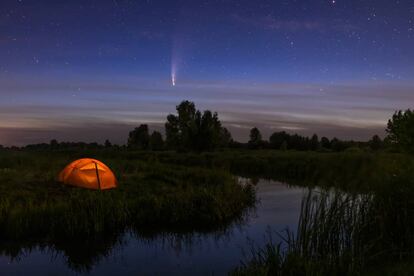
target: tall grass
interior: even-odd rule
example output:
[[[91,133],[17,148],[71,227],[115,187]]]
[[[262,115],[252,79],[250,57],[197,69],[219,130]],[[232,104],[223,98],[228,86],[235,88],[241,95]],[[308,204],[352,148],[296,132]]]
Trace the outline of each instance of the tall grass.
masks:
[[[135,158],[145,162],[153,160],[166,164],[175,164],[190,167],[217,168],[223,169],[237,175],[253,178],[257,177],[272,179],[298,185],[307,186],[335,187],[352,192],[368,192],[382,188],[381,185],[387,185],[392,178],[410,170],[414,172],[414,159],[411,155],[381,152],[376,153],[362,152],[351,152],[329,153],[288,151],[266,150],[231,150],[218,152],[197,154],[193,153],[158,152],[121,152],[122,158]],[[107,151],[108,155],[114,154]]]
[[[334,192],[316,193],[311,190],[302,203],[298,227],[296,232],[289,230],[279,234],[283,241],[277,244],[270,242],[263,248],[253,248],[251,259],[244,263],[232,273],[238,275],[357,275],[375,271],[378,266],[385,267],[412,261],[414,254],[414,213],[412,180],[407,183],[395,182],[393,187],[374,193],[359,195],[352,195],[341,192]]]
[[[253,250],[252,258],[233,272],[237,275],[340,275],[357,274],[374,271],[377,265],[387,266],[396,262],[409,263],[414,256],[414,158],[400,154],[283,152],[277,151],[228,151],[201,154],[164,152],[133,152],[108,150],[85,152],[28,152],[0,151],[0,251],[11,249],[5,245],[12,241],[31,244],[52,244],[71,252],[61,241],[78,239],[101,240],[108,234],[117,237],[127,229],[131,229],[137,233],[150,233],[166,231],[180,232],[193,230],[206,231],[226,228],[230,223],[243,217],[243,212],[255,203],[254,190],[249,186],[238,185],[231,173],[243,176],[270,178],[305,186],[335,187],[352,193],[310,193],[303,201],[298,229],[282,233],[284,242],[280,244],[269,243],[265,248]],[[101,192],[72,188],[56,183],[55,178],[59,171],[69,162],[80,157],[93,157],[101,160],[111,167],[119,180],[119,189]],[[105,249],[95,254],[105,254]]]
[[[59,171],[70,161],[79,157],[79,153],[70,154],[66,153],[3,152],[0,156],[0,241],[29,239],[46,240],[66,239],[72,237],[105,235],[108,233],[119,232],[131,227],[141,232],[144,228],[162,231],[188,231],[196,229],[208,230],[221,228],[241,217],[246,209],[255,203],[254,189],[238,186],[237,179],[225,171],[216,169],[190,168],[173,165],[115,157],[107,158],[93,155],[109,165],[114,171],[120,183],[118,189],[103,191],[95,191],[69,187],[56,182],[55,178]]]

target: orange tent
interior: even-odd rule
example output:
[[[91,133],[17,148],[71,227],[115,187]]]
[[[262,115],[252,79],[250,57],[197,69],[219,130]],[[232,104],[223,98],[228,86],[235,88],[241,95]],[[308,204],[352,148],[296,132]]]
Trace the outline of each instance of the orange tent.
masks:
[[[101,190],[115,188],[117,187],[117,181],[112,171],[103,163],[95,159],[83,158],[72,162],[63,169],[58,176],[58,180],[63,183],[69,185],[81,187],[91,189],[97,189]]]

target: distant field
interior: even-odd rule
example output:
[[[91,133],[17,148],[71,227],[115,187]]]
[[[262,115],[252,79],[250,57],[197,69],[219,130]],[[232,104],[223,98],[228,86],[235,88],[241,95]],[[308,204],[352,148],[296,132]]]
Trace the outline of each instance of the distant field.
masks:
[[[106,157],[115,157],[124,159],[139,160],[146,162],[156,161],[163,164],[172,164],[189,167],[197,167],[223,170],[236,175],[254,178],[266,178],[283,181],[293,184],[307,186],[338,187],[345,190],[359,192],[376,190],[400,177],[410,178],[414,173],[414,159],[413,155],[395,153],[381,152],[315,152],[267,150],[227,150],[223,151],[202,153],[153,152],[149,151],[135,152],[122,151],[118,152],[104,151],[99,153]],[[98,154],[91,151],[91,155]]]

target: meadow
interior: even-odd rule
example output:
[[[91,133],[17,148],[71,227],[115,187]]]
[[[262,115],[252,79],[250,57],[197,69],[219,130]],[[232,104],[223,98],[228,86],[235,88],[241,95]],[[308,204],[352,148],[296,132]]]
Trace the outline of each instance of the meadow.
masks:
[[[12,241],[22,244],[51,244],[70,254],[71,247],[61,241],[68,240],[88,240],[94,250],[78,257],[80,263],[92,264],[94,258],[106,252],[117,240],[117,234],[130,230],[149,236],[162,232],[179,233],[195,231],[214,231],[225,228],[233,222],[243,220],[244,215],[256,202],[254,186],[239,185],[236,175],[252,179],[265,178],[283,181],[292,185],[310,187],[309,195],[303,200],[298,229],[292,229],[277,234],[284,242],[275,244],[271,240],[265,248],[253,248],[251,256],[232,272],[237,275],[340,275],[376,273],[379,266],[390,271],[408,271],[414,254],[414,160],[411,155],[385,152],[308,152],[265,150],[228,150],[206,153],[179,153],[167,151],[130,151],[118,148],[85,151],[31,150],[0,150],[0,250],[7,255],[18,255],[18,248],[10,245]],[[69,187],[56,182],[57,173],[69,162],[85,156],[99,159],[111,167],[120,183],[117,189],[105,191],[95,191]],[[316,193],[312,191],[313,186],[325,189],[326,193]]]
[[[334,187],[349,192],[369,192],[381,190],[382,186],[388,186],[397,177],[409,176],[411,171],[414,171],[414,159],[411,155],[399,153],[387,152],[360,151],[330,152],[302,151],[260,150],[222,150],[222,151],[199,153],[187,153],[139,151],[133,152],[103,152],[105,156],[109,157],[115,154],[121,158],[139,160],[146,162],[155,161],[164,164],[174,164],[182,166],[223,170],[235,175],[251,178],[262,178],[276,180],[299,186],[313,187],[317,186],[328,188]]]
[[[101,191],[87,190],[63,185],[56,181],[56,176],[63,167],[71,161],[81,157],[85,153],[75,152],[38,152],[2,151],[0,155],[0,240],[26,239],[24,238],[49,240],[85,236],[94,236],[123,230],[129,226],[140,231],[152,230],[163,231],[182,231],[219,229],[236,219],[240,219],[246,208],[253,206],[255,200],[253,188],[239,186],[236,178],[224,170],[162,164],[156,161],[142,161],[131,158],[115,157],[112,152],[110,157],[101,152],[88,153],[88,155],[100,159],[113,169],[120,183],[117,189]]]

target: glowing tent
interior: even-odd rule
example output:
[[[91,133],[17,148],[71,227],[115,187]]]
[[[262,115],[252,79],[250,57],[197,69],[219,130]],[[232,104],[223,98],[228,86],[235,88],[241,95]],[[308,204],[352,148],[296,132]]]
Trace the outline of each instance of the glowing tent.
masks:
[[[117,181],[112,171],[103,163],[95,159],[85,158],[74,161],[65,167],[60,173],[58,177],[59,181],[65,184],[84,188],[93,189],[97,189],[101,190],[115,188],[117,187]]]

